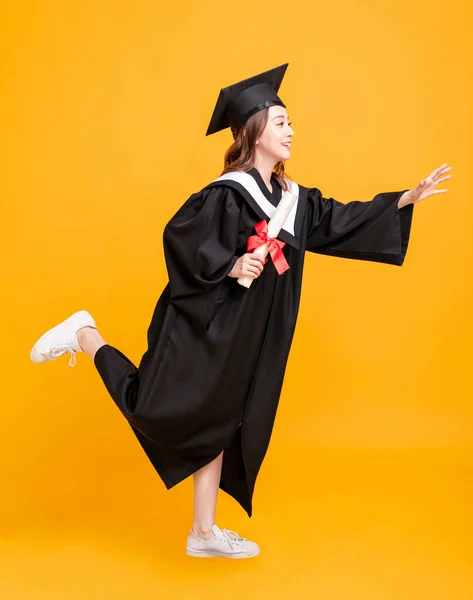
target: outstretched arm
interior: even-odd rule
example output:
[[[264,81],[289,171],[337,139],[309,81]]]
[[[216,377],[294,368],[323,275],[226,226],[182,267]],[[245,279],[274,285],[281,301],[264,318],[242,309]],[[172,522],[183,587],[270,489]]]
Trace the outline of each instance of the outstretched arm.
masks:
[[[433,189],[436,185],[451,176],[442,178],[443,174],[450,169],[443,165],[412,189],[399,192],[387,192],[378,194],[369,202],[354,201],[344,204],[332,198],[324,198],[316,187],[308,191],[307,240],[306,249],[312,252],[346,258],[386,263],[400,266],[404,262],[409,240],[414,204],[431,195],[447,191]]]

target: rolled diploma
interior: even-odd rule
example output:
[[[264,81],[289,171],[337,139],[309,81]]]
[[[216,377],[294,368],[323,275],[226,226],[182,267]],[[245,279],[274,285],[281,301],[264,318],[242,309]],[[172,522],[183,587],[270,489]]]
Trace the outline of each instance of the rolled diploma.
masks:
[[[268,221],[268,238],[277,237],[293,206],[297,200],[297,196],[293,194],[289,191],[285,191],[281,199],[276,208],[272,218]],[[269,250],[267,242],[254,250],[253,253],[265,258]],[[247,277],[239,277],[237,282],[248,289],[251,285],[253,278]]]

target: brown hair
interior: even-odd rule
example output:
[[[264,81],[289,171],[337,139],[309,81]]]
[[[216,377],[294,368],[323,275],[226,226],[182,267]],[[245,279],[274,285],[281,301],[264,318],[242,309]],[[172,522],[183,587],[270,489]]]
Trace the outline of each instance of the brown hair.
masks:
[[[234,171],[241,171],[248,172],[254,167],[254,163],[256,147],[256,141],[261,134],[267,124],[269,108],[266,108],[251,116],[240,129],[236,131],[232,128],[232,133],[235,141],[227,150],[224,157],[224,169],[221,175]],[[285,172],[284,161],[279,161],[275,166],[273,170],[273,174],[283,190],[288,190],[288,186],[285,180],[288,176]]]

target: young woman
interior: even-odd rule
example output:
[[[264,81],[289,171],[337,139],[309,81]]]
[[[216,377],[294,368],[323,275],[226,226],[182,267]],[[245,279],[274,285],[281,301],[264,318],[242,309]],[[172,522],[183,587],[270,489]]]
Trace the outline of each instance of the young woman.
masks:
[[[76,352],[84,352],[92,359],[109,392],[168,489],[193,474],[194,485],[194,523],[187,540],[186,552],[193,556],[252,557],[260,552],[257,545],[229,530],[221,530],[215,523],[217,495],[219,487],[235,498],[251,517],[255,482],[269,444],[299,305],[305,251],[347,258],[402,265],[407,251],[414,203],[447,190],[433,190],[437,184],[450,178],[450,168],[443,164],[411,190],[378,194],[370,201],[343,204],[331,198],[324,198],[318,189],[298,186],[284,177],[284,161],[290,158],[293,132],[285,106],[277,94],[287,64],[221,90],[207,134],[230,127],[235,141],[226,153],[224,174],[187,200],[164,228],[163,243],[169,281],[157,303],[148,332],[148,348],[137,369],[119,350],[107,344],[98,331],[92,317],[85,310],[76,313],[43,335],[31,350],[31,360],[39,363],[51,360],[69,352],[73,366]],[[269,220],[288,186],[298,194],[296,203],[277,239],[289,269],[280,275],[274,263],[246,250],[248,237],[255,235],[255,225]],[[249,289],[239,285],[236,279],[243,276],[253,279]]]

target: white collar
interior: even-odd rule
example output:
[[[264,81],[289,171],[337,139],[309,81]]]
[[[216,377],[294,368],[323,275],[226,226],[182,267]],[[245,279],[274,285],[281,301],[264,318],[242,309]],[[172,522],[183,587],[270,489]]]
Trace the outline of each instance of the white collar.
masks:
[[[272,218],[276,208],[264,195],[255,179],[251,174],[241,171],[235,171],[224,174],[216,179],[211,183],[230,180],[234,181],[243,186],[256,202],[268,219]],[[292,236],[295,236],[295,222],[298,205],[298,200],[296,200],[282,228]],[[289,191],[296,196],[299,197],[299,188],[298,184],[287,179],[285,180],[289,185]]]

